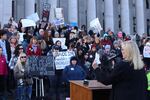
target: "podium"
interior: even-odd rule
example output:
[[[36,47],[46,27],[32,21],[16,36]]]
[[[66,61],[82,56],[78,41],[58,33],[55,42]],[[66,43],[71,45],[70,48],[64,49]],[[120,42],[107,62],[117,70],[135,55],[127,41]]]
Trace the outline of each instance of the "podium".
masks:
[[[110,85],[107,86],[101,83],[96,81],[97,80],[89,80],[89,84],[88,85],[84,85],[83,83],[83,79],[82,81],[70,81],[70,96],[71,100],[109,100],[110,96],[110,93],[112,86]]]

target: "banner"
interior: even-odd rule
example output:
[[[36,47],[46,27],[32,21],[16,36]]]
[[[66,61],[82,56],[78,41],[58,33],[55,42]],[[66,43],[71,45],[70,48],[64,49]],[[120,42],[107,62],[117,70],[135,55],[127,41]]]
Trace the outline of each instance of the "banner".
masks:
[[[102,29],[103,30],[100,23],[98,18],[95,19],[90,22],[90,28],[94,28],[96,30],[100,33]]]
[[[29,68],[29,73],[34,76],[38,76],[49,75],[54,75],[55,73],[54,63],[54,59],[53,55],[48,55],[50,56],[32,56],[28,57],[28,62],[29,66],[28,64]]]
[[[32,20],[36,22],[40,20],[40,19],[37,13],[33,13],[35,14],[32,14],[28,16],[27,15],[27,19],[28,19]]]
[[[75,56],[75,52],[71,51],[65,51],[61,52],[58,52],[57,56],[55,58],[55,64],[56,70],[64,69],[67,65],[70,65],[70,58],[73,56]]]
[[[36,24],[33,20],[27,19],[23,19],[21,20],[22,24],[22,27],[29,27],[34,26],[35,28]]]

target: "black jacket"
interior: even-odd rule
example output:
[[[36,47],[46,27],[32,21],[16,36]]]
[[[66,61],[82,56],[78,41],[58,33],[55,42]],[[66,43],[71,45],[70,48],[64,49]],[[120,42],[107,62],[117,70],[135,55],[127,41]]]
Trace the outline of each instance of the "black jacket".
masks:
[[[144,69],[138,70],[134,70],[133,65],[130,63],[126,61],[122,61],[117,64],[116,64],[114,68],[111,72],[104,68],[100,69],[98,67],[95,71],[96,76],[97,80],[101,82],[106,85],[111,84],[112,84],[112,91],[111,100],[146,100],[146,94],[147,84],[147,80],[146,75]]]
[[[7,40],[5,41],[6,45],[7,55],[7,60],[10,61],[11,57],[11,49],[10,44]]]

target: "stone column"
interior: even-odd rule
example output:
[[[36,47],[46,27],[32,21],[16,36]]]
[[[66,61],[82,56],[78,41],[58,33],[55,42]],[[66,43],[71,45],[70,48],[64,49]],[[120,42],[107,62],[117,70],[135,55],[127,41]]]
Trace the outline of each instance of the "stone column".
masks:
[[[26,17],[34,13],[35,11],[34,12],[35,8],[35,0],[25,0],[25,17]]]
[[[105,19],[104,17],[105,21],[105,30],[106,32],[109,27],[114,33],[114,13],[113,0],[105,0],[104,3],[105,6],[103,7],[105,8],[104,11],[105,15],[104,13]]]
[[[96,18],[96,1],[94,0],[87,0],[87,25],[89,29],[90,20],[91,21]]]
[[[10,19],[11,16],[12,18],[12,0],[0,0],[0,21],[2,26],[5,24],[7,24],[9,19]]]
[[[137,32],[140,36],[141,35],[146,32],[145,26],[146,28],[146,22],[144,17],[145,17],[144,9],[145,11],[144,6],[144,1],[146,0],[136,0],[136,20],[137,24],[136,22],[137,28]]]
[[[74,25],[78,25],[78,0],[68,0],[68,19],[69,23]]]
[[[131,28],[130,17],[130,11],[129,7],[130,9],[129,4],[129,0],[121,0],[121,24],[122,28],[121,26],[123,32],[125,32],[127,34],[131,34],[131,30],[132,26]]]

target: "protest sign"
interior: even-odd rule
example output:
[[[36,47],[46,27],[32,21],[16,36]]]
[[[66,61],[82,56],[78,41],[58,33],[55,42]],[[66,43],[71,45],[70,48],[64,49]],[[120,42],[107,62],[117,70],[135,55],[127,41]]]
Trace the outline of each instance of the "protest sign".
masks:
[[[60,19],[64,18],[63,13],[63,8],[55,8],[55,15],[56,19]]]
[[[73,56],[75,56],[75,52],[71,51],[64,51],[62,52],[58,52],[57,56],[55,58],[55,64],[56,70],[64,69],[66,67],[64,66],[70,65],[70,58]]]
[[[21,20],[22,24],[23,27],[27,27],[36,26],[36,24],[33,20],[27,19],[23,19]]]
[[[63,8],[55,8],[55,20],[52,22],[56,25],[60,25],[64,24],[64,17],[63,12]]]
[[[45,28],[47,24],[49,21],[50,12],[51,6],[49,3],[44,3],[43,5],[42,14],[41,24],[40,22],[41,25],[41,28]]]
[[[28,16],[27,15],[27,19],[28,19],[32,20],[36,22],[40,20],[40,19],[37,13],[33,13],[35,14],[32,14]]]
[[[150,46],[146,45],[147,46],[144,46],[143,54],[144,58],[150,58]]]
[[[61,40],[61,45],[62,49],[67,49],[66,44],[65,46],[66,38],[53,38],[53,43],[54,43],[59,40],[60,42]]]
[[[64,19],[55,19],[53,22],[56,26],[61,25],[65,24],[64,23]]]
[[[100,23],[98,18],[95,19],[90,22],[90,28],[94,28],[96,30],[100,33],[102,29],[103,30]]]
[[[30,74],[34,76],[38,76],[49,75],[54,75],[55,74],[54,61],[53,55],[48,55],[50,56],[38,56],[40,57],[36,56],[31,56],[28,58],[29,70]]]

